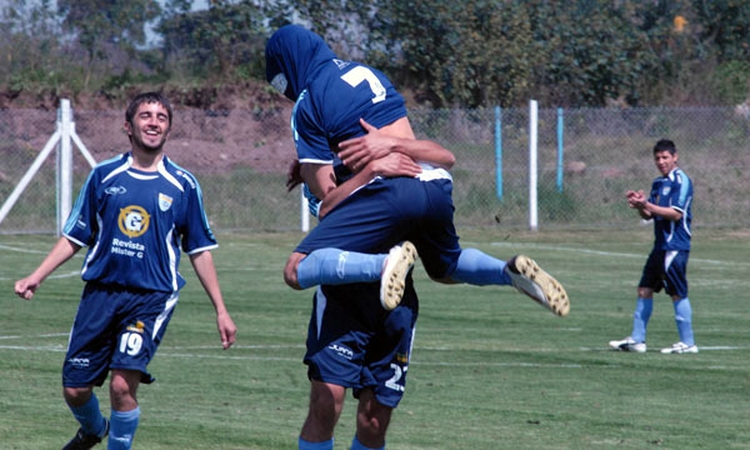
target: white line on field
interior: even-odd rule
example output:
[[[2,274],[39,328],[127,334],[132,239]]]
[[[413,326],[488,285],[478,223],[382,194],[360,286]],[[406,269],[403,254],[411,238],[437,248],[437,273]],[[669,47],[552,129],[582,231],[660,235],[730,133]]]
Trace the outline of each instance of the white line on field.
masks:
[[[750,349],[750,346],[703,346],[699,345],[699,352],[710,351],[737,351],[746,350]],[[580,350],[584,352],[618,352],[618,351],[609,347],[580,347]]]
[[[81,273],[80,271],[72,271],[65,273],[53,274],[48,277],[48,279],[61,279],[75,277],[80,277]],[[12,280],[16,280],[18,278],[16,277],[0,277],[0,281]]]
[[[0,244],[0,249],[24,253],[41,254],[46,254],[47,252],[48,251],[36,250],[30,249],[26,247],[16,247]]]
[[[519,247],[528,247],[546,250],[552,250],[565,251],[597,255],[645,259],[647,255],[640,253],[630,253],[612,252],[599,250],[542,244],[493,242],[489,245],[500,247],[516,248]],[[723,265],[728,264],[734,266],[750,266],[750,262],[713,260],[707,259],[691,258],[691,262],[699,262],[707,264]]]

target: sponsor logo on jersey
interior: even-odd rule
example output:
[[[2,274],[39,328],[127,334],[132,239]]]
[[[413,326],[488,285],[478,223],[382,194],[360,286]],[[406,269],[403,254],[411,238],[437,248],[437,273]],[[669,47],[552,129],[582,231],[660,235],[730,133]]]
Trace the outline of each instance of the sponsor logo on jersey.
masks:
[[[118,219],[118,226],[122,233],[131,238],[139,237],[145,233],[148,229],[150,221],[150,216],[144,208],[135,205],[131,205],[121,209]]]
[[[160,210],[164,212],[168,211],[172,205],[173,201],[173,198],[165,194],[161,193],[159,193],[158,198],[158,202]]]

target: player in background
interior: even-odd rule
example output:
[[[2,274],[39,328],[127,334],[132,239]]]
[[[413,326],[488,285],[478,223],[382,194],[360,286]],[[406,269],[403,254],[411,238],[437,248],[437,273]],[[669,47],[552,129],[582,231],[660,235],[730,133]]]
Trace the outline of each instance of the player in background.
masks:
[[[266,46],[267,80],[295,103],[291,121],[299,163],[299,175],[321,221],[291,254],[284,271],[286,283],[296,289],[322,284],[316,292],[305,360],[311,382],[310,409],[299,439],[299,449],[333,449],[333,431],[343,405],[345,388],[351,387],[359,397],[357,428],[351,449],[384,448],[386,431],[392,411],[400,397],[389,396],[388,392],[403,391],[402,382],[409,356],[394,350],[374,349],[394,329],[392,319],[403,329],[417,317],[416,297],[409,296],[407,305],[400,304],[402,293],[411,291],[410,269],[418,250],[428,274],[435,280],[519,286],[515,280],[520,278],[535,299],[560,315],[566,315],[570,304],[562,286],[527,257],[518,257],[510,264],[473,249],[461,250],[453,223],[452,180],[448,171],[434,163],[441,158],[413,152],[436,150],[415,140],[402,97],[381,72],[356,62],[340,60],[319,36],[299,26],[288,25],[275,32]],[[385,135],[402,148],[386,145],[383,154],[363,152],[359,159],[350,155],[348,168],[336,154],[348,139],[365,138],[360,143]],[[381,301],[389,313],[347,306],[347,303],[367,301],[368,294],[355,295],[341,283],[382,281]],[[330,328],[339,330],[338,336],[364,336],[365,342],[349,337],[326,347],[319,336]],[[360,325],[367,312],[380,318],[379,334],[369,334]],[[388,275],[395,250],[400,259],[394,278]],[[383,160],[399,169],[390,172],[379,166]],[[407,307],[413,312],[402,318]],[[342,361],[348,369],[340,372]],[[363,399],[374,400],[363,406]]]
[[[236,329],[223,300],[211,252],[218,244],[208,224],[199,184],[192,174],[177,165],[162,152],[172,124],[172,109],[167,99],[158,93],[144,93],[135,97],[126,110],[124,126],[131,143],[130,151],[101,163],[91,171],[63,228],[63,235],[40,265],[29,276],[15,282],[15,293],[28,301],[48,276],[83,247],[89,247],[81,272],[85,285],[72,328],[62,372],[63,394],[67,404],[80,426],[76,435],[62,450],[90,449],[108,435],[108,449],[130,449],[139,422],[140,412],[137,396],[138,385],[155,381],[146,369],[163,337],[177,302],[179,290],[186,283],[178,271],[181,249],[188,255],[198,277],[215,309],[217,324],[223,348],[228,349],[235,341]],[[94,387],[103,384],[108,375],[111,409],[109,420],[102,415]]]
[[[437,152],[435,144],[427,147],[424,141],[417,141],[409,123],[403,98],[381,72],[362,64],[338,59],[321,37],[299,26],[289,24],[275,32],[266,47],[267,80],[295,103],[292,118],[293,133],[300,166],[300,175],[312,197],[323,200],[319,212],[327,212],[319,224],[300,244],[287,261],[284,273],[287,284],[297,289],[323,284],[372,281],[380,273],[372,267],[391,269],[386,262],[390,249],[403,254],[403,249],[390,247],[404,241],[413,241],[430,278],[439,282],[481,285],[513,285],[539,303],[559,315],[564,316],[569,312],[569,301],[562,285],[527,256],[519,255],[506,262],[474,249],[461,249],[453,224],[452,179],[447,169],[429,163]],[[377,170],[368,168],[377,158],[402,153],[419,163],[418,174],[385,179]],[[403,275],[396,265],[395,274],[387,270],[382,272],[381,301],[386,309],[392,309],[399,302]],[[340,155],[336,154],[341,147],[350,151],[344,156],[348,165],[338,164]],[[384,136],[389,138],[390,145],[368,143]],[[424,148],[430,149],[430,157],[417,151]]]
[[[687,267],[691,244],[691,232],[693,188],[690,178],[678,166],[678,151],[672,140],[662,139],[655,144],[653,151],[654,162],[661,175],[653,181],[650,194],[647,198],[643,191],[627,191],[626,196],[629,207],[635,209],[643,219],[652,220],[654,224],[655,239],[653,248],[645,264],[637,290],[637,302],[633,317],[632,334],[625,339],[610,341],[609,346],[620,351],[646,352],[646,330],[653,308],[653,294],[663,289],[672,299],[676,324],[680,341],[660,351],[664,353],[698,353],[692,326],[692,309],[688,294]]]

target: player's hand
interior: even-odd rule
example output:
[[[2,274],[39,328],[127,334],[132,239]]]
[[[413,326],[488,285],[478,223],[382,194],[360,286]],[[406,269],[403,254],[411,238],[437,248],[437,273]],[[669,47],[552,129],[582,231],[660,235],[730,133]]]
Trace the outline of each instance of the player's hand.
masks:
[[[626,193],[626,197],[630,208],[637,209],[643,209],[645,206],[647,200],[643,191],[634,191],[630,190]]]
[[[19,280],[15,283],[15,293],[20,297],[26,300],[30,300],[33,296],[35,292],[40,286],[40,282],[31,278],[32,277],[28,277],[23,279]]]
[[[295,159],[290,163],[287,174],[286,185],[288,193],[295,188],[295,187],[303,182],[300,171],[300,165],[299,161]]]
[[[225,350],[231,347],[231,346],[236,340],[236,335],[237,329],[233,321],[230,316],[226,313],[217,316],[217,325],[220,335],[223,349]]]
[[[368,166],[368,170],[371,170],[374,174],[386,177],[394,177],[403,176],[412,177],[416,176],[422,172],[422,168],[409,157],[401,153],[393,152],[382,158],[372,161]]]
[[[372,161],[378,159],[382,158],[390,154],[395,140],[393,137],[381,132],[375,127],[366,122],[364,119],[360,119],[360,124],[367,133],[363,136],[343,141],[338,145],[339,149],[338,155],[346,167],[355,173],[359,171]]]

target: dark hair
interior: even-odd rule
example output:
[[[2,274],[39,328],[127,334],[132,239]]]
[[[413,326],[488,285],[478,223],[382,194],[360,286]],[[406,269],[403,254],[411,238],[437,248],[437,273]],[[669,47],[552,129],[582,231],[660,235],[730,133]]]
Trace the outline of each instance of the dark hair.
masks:
[[[668,151],[673,155],[678,151],[673,141],[666,139],[660,139],[655,145],[653,149],[653,153],[655,154],[659,152]]]
[[[160,103],[167,110],[169,122],[169,126],[171,127],[173,114],[171,105],[167,98],[163,94],[156,92],[146,92],[138,95],[132,100],[125,113],[125,120],[132,125],[134,116],[140,106],[145,103]]]

